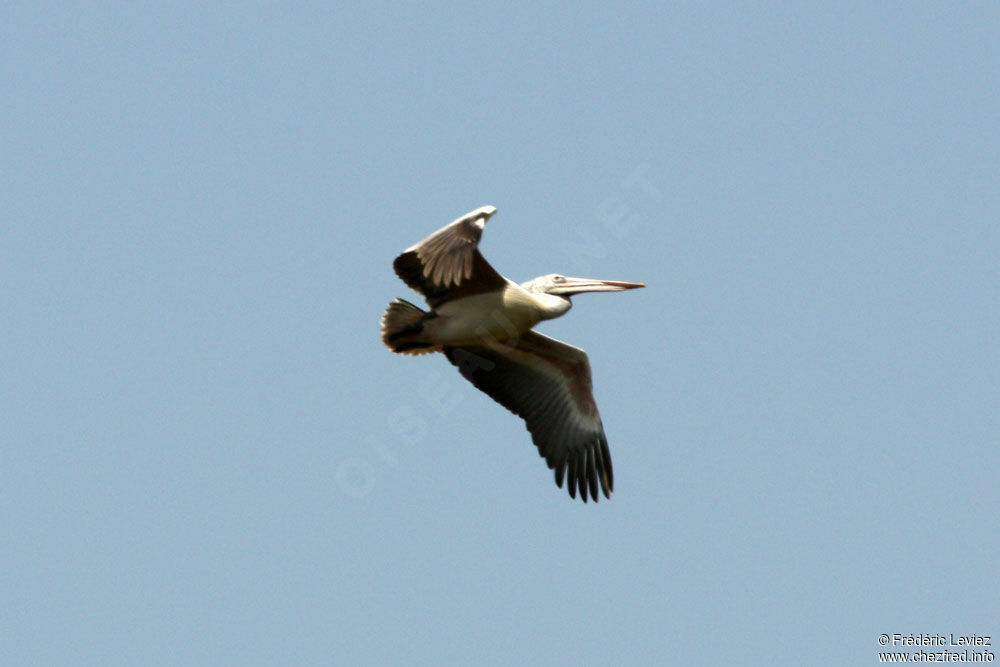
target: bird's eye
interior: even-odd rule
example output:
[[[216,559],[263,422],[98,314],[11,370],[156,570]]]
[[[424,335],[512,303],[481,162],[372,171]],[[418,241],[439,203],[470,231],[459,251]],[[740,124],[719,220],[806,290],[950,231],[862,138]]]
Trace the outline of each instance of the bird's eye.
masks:
[[[564,280],[563,276],[559,275],[555,275],[553,278],[553,281],[556,282],[561,282]]]

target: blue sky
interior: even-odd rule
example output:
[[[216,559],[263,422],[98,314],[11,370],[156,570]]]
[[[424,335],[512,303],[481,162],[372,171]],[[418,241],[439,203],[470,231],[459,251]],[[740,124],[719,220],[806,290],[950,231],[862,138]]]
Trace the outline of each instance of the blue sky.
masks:
[[[583,664],[862,664],[876,661],[879,633],[1000,634],[997,590],[1000,341],[1000,93],[1000,9],[990,3],[594,4],[351,6],[328,3],[7,4],[0,30],[4,103],[0,108],[0,403],[1,649],[6,664],[325,664],[392,663]],[[519,282],[550,271],[648,283],[645,291],[580,296],[570,314],[539,329],[588,350],[615,465],[616,490],[610,502],[583,505],[555,487],[521,422],[465,383],[443,358],[392,356],[378,341],[378,318],[392,297],[415,298],[390,270],[394,255],[460,214],[487,203],[498,207],[481,246],[496,269]]]

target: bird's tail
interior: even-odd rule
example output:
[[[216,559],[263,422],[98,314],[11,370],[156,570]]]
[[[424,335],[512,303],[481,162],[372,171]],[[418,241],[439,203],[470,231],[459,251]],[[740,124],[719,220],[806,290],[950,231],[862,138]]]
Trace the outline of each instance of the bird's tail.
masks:
[[[432,343],[416,340],[417,335],[423,331],[425,320],[429,314],[418,307],[402,299],[397,299],[387,307],[381,321],[382,342],[393,352],[414,355],[440,351],[441,347]]]

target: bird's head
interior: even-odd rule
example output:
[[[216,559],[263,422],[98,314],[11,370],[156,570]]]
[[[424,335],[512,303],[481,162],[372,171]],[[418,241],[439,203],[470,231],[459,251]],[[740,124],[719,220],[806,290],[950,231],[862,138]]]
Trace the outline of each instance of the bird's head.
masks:
[[[586,292],[613,292],[636,288],[645,287],[645,283],[636,283],[567,277],[560,274],[548,274],[522,284],[522,288],[531,293],[538,295],[537,299],[545,304],[545,313],[542,319],[549,319],[561,316],[572,307],[570,296]]]
[[[542,293],[565,298],[578,294],[588,292],[614,292],[637,288],[645,287],[645,283],[638,283],[569,277],[559,274],[548,274],[534,279],[521,285],[526,291],[538,294]]]

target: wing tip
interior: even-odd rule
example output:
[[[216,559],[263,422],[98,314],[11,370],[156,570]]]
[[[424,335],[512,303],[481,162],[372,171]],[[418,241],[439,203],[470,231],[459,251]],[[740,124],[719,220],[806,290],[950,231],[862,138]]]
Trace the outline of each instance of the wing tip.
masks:
[[[597,504],[602,494],[609,501],[613,490],[613,473],[606,438],[602,436],[588,446],[572,452],[563,460],[549,462],[554,472],[556,487],[563,488],[564,481],[568,481],[567,490],[571,498],[576,499],[578,494],[585,504],[591,499]]]

